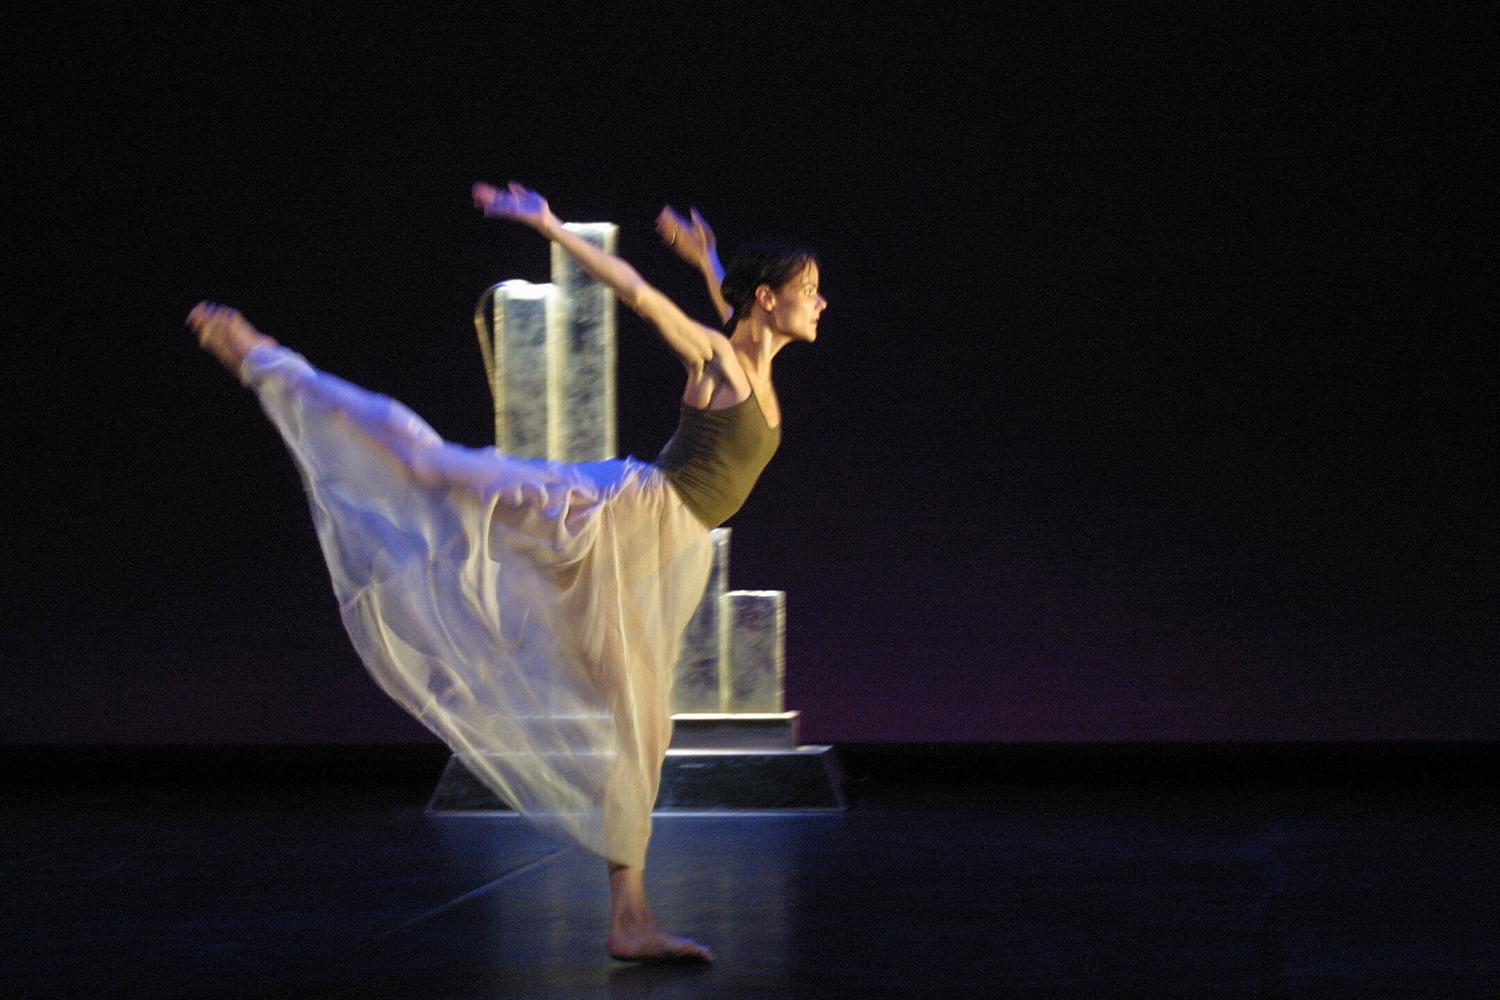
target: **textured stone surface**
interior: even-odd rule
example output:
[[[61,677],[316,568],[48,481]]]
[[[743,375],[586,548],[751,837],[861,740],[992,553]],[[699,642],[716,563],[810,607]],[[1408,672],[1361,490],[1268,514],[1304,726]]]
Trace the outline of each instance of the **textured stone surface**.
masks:
[[[779,712],[783,710],[784,673],[785,595],[782,591],[740,591],[729,591],[725,596],[726,613],[729,623],[729,675],[727,712]]]
[[[730,528],[712,530],[713,561],[705,592],[684,633],[682,648],[675,670],[673,705],[673,713],[718,713],[726,710],[727,700],[723,666],[727,662],[728,632],[723,603],[728,581]]]
[[[488,290],[478,313],[489,329],[480,332],[496,408],[496,444],[502,451],[523,457],[578,462],[598,461],[615,457],[615,387],[616,343],[615,298],[610,290],[585,272],[555,244],[551,251],[551,283],[535,284],[521,280],[505,281]],[[596,246],[614,252],[618,227],[609,223],[580,223],[566,226]]]
[[[557,419],[553,458],[573,462],[597,461],[615,457],[616,439],[615,369],[616,365],[616,323],[615,296],[610,289],[587,274],[560,246],[551,245],[551,279],[560,292],[556,349],[554,353],[556,396],[560,410]],[[615,252],[618,227],[611,223],[567,223],[566,228],[609,253]]]
[[[558,291],[554,285],[514,280],[501,283],[493,290],[491,323],[493,362],[490,385],[496,402],[496,446],[503,452],[529,458],[550,458],[556,436],[557,393],[551,373],[555,368],[553,345],[557,338],[550,330],[558,321]]]

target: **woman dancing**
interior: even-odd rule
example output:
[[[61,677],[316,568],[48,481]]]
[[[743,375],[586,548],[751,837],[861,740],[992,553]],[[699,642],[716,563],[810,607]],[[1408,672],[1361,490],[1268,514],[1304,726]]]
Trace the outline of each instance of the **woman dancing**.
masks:
[[[656,329],[687,369],[679,428],[653,464],[624,459],[584,464],[545,463],[447,443],[405,406],[316,370],[227,307],[202,302],[187,316],[202,345],[252,389],[291,450],[303,480],[347,631],[376,683],[459,754],[471,771],[524,816],[606,859],[612,896],[607,953],[627,961],[712,961],[708,947],[661,930],[646,900],[643,865],[670,729],[670,684],[683,630],[705,587],[711,555],[708,532],[738,510],[780,441],[780,410],[771,379],[772,360],[790,342],[813,342],[826,301],[820,294],[818,262],[810,252],[755,250],[720,268],[711,230],[695,211],[688,220],[667,207],[657,221],[664,240],[703,273],[725,326],[723,333],[695,322],[626,263],[568,231],[539,194],[514,183],[503,189],[476,183],[471,197],[486,216],[521,222],[558,245]]]

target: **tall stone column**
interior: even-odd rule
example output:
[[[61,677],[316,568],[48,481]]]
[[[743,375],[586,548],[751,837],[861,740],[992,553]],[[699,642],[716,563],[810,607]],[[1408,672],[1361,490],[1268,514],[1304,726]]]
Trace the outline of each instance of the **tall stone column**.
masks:
[[[559,318],[557,347],[554,360],[561,413],[556,447],[551,457],[570,462],[592,462],[616,457],[616,305],[614,293],[583,270],[565,250],[553,243],[551,250],[551,280],[559,290],[565,314]],[[615,253],[618,227],[611,223],[569,223],[565,227],[606,252]]]
[[[616,457],[615,393],[616,345],[615,297],[607,287],[587,274],[564,250],[552,246],[551,283],[535,284],[521,280],[507,280],[488,289],[476,310],[475,320],[495,404],[496,446],[504,452],[522,457],[572,462],[598,461]],[[569,223],[566,227],[607,252],[614,252],[618,227],[609,223]]]
[[[673,713],[721,713],[727,710],[726,696],[729,689],[724,680],[724,669],[728,662],[729,635],[724,598],[727,591],[730,529],[720,528],[712,530],[713,559],[707,587],[684,634],[681,653],[676,667],[673,694]]]
[[[780,713],[784,711],[785,639],[785,591],[739,591],[727,592],[724,600],[729,629],[729,660],[731,668],[725,693],[726,711],[733,713]]]
[[[491,287],[476,314],[477,326],[483,313],[488,313],[488,329],[480,328],[480,339],[488,370],[490,387],[495,403],[495,446],[505,453],[530,458],[549,458],[559,435],[559,392],[555,375],[557,347],[562,309],[557,287],[551,284],[537,284],[515,279]]]

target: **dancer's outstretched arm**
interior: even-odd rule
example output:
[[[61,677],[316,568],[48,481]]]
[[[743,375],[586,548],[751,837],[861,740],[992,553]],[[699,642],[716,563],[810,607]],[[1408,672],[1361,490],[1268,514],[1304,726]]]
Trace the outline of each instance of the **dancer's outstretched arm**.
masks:
[[[662,210],[657,220],[657,229],[666,244],[688,263],[701,272],[721,323],[728,322],[733,310],[723,296],[721,288],[725,272],[716,249],[716,238],[711,228],[696,208],[690,208],[690,218],[685,218],[668,204]]]
[[[619,299],[653,325],[694,378],[732,353],[727,340],[722,334],[694,321],[666,296],[644,280],[634,268],[622,259],[606,252],[566,229],[542,196],[513,181],[504,190],[482,183],[475,184],[472,191],[474,203],[488,216],[511,219],[531,227],[544,237],[564,248],[591,275],[611,288]]]

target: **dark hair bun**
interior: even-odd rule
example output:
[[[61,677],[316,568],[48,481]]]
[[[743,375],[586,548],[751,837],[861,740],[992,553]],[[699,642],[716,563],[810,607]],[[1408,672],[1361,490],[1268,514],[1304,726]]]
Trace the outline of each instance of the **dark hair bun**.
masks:
[[[763,284],[776,289],[798,275],[810,264],[817,264],[817,256],[805,248],[775,245],[750,245],[740,248],[732,257],[721,286],[721,293],[734,311],[731,322],[736,321],[752,303],[756,289]]]

